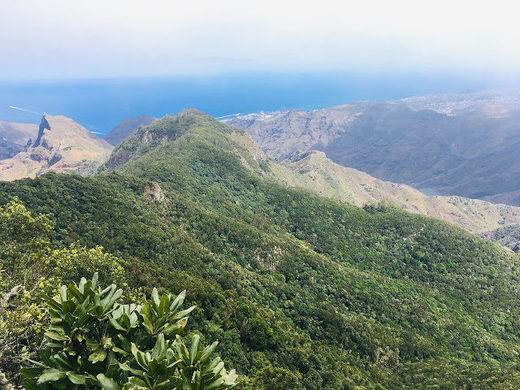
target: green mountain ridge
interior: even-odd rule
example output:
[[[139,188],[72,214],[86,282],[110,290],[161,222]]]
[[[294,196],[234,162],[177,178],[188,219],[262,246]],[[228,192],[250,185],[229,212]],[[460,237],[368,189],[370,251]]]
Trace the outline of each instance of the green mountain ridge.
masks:
[[[207,341],[220,340],[219,352],[226,363],[255,382],[255,388],[244,379],[243,388],[271,390],[268,379],[275,368],[285,379],[283,389],[456,389],[460,388],[503,389],[520,386],[517,364],[520,347],[520,329],[517,310],[520,300],[519,257],[447,223],[384,205],[360,208],[279,184],[271,179],[273,165],[263,158],[245,132],[228,127],[201,113],[191,111],[159,120],[141,129],[117,146],[99,176],[87,177],[49,173],[36,178],[0,183],[0,206],[17,196],[32,212],[53,214],[56,229],[51,243],[59,248],[75,243],[89,247],[102,245],[107,252],[124,259],[127,284],[147,290],[153,286],[176,293],[187,288],[187,304],[198,304],[190,326],[207,336]]]
[[[520,208],[459,197],[429,197],[411,187],[379,180],[369,175],[351,168],[345,168],[332,162],[321,152],[315,151],[298,156],[293,156],[292,161],[286,160],[279,164],[272,162],[255,143],[247,133],[235,130],[230,132],[229,128],[222,126],[221,130],[229,140],[235,141],[236,145],[226,144],[242,161],[244,165],[261,177],[289,186],[303,188],[321,195],[359,206],[385,201],[393,203],[409,211],[442,219],[460,226],[473,233],[484,234],[496,229],[507,226],[517,226],[520,222]],[[184,128],[189,122],[172,125],[176,120],[170,117],[166,117],[167,125],[171,125],[177,130],[164,134],[165,122],[148,127],[131,139],[120,144],[115,150],[106,165],[107,170],[118,169],[127,162],[157,146],[174,140],[181,136]]]

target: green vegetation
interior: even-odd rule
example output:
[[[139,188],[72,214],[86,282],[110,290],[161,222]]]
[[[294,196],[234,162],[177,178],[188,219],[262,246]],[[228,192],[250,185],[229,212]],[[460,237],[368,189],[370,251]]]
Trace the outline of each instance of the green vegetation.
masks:
[[[17,348],[3,349],[0,369],[13,379],[16,371],[4,354],[37,357],[46,317],[38,296],[57,294],[54,286],[71,283],[98,271],[101,286],[115,282],[122,287],[125,303],[137,302],[143,294],[151,296],[154,285],[164,294],[177,294],[187,289],[186,304],[196,307],[191,314],[189,340],[197,333],[208,346],[218,339],[221,359],[243,376],[238,389],[276,389],[503,389],[520,387],[517,362],[520,351],[520,324],[517,311],[520,301],[520,263],[518,257],[442,221],[408,213],[391,206],[355,207],[276,184],[264,178],[269,168],[247,149],[247,136],[198,113],[189,112],[139,130],[115,150],[107,167],[118,171],[89,178],[56,174],[0,184],[0,204],[20,209],[21,214],[49,228],[31,242],[28,235],[12,233],[11,241],[2,240],[2,269],[11,264],[4,253],[36,267],[35,279],[45,278],[41,293],[33,292],[26,304],[17,296],[7,312],[34,301],[40,317],[30,315],[36,334],[24,336]],[[139,351],[151,350],[155,344],[151,341]],[[9,252],[10,242],[16,242],[16,252]],[[1,292],[8,291],[18,282],[12,281]]]
[[[205,348],[200,347],[200,335],[194,335],[189,350],[179,336],[186,324],[189,313],[195,308],[180,310],[185,297],[185,291],[175,297],[170,294],[160,295],[154,288],[150,300],[140,305],[118,303],[124,292],[113,284],[103,290],[98,287],[98,276],[96,272],[90,282],[83,277],[79,285],[62,286],[57,297],[48,299],[51,326],[45,334],[47,341],[46,348],[40,352],[42,362],[21,371],[27,378],[24,382],[25,389],[72,389],[101,388],[105,390],[187,390],[209,389],[219,390],[228,389],[235,386],[237,377],[233,370],[228,373],[220,359],[212,357],[216,347],[216,342]]]

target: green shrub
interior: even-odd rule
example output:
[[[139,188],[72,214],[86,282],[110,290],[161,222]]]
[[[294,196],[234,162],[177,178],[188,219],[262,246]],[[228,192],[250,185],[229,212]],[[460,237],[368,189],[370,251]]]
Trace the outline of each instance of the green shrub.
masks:
[[[233,370],[228,372],[220,358],[213,356],[217,342],[203,349],[200,344],[198,335],[193,336],[188,349],[180,335],[188,320],[187,316],[195,307],[182,310],[185,292],[175,297],[169,294],[159,296],[157,289],[153,290],[151,298],[140,305],[133,304],[125,305],[119,303],[122,293],[114,284],[104,289],[98,288],[98,273],[91,280],[81,279],[80,283],[61,287],[58,297],[47,299],[51,324],[45,335],[47,344],[41,353],[41,362],[33,362],[33,367],[22,369],[25,389],[42,389],[167,390],[184,389],[217,390],[233,388],[236,384],[237,376]]]
[[[253,382],[253,388],[261,390],[276,390],[280,389],[289,390],[296,390],[301,389],[300,380],[299,376],[289,370],[282,368],[267,367],[259,372]]]

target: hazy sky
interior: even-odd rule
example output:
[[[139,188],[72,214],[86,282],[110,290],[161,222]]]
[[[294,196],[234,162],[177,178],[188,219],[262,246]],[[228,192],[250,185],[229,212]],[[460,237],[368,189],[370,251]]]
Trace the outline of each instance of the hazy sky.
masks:
[[[0,79],[18,79],[151,75],[242,71],[268,71],[376,70],[450,70],[483,72],[491,74],[514,73],[520,68],[520,27],[518,10],[513,1],[419,0],[293,1],[275,0],[163,1],[101,0],[0,0]]]

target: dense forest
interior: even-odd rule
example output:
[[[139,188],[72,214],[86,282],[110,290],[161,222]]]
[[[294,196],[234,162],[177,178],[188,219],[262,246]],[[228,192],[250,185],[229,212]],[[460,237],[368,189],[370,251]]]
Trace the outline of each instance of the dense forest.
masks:
[[[217,352],[228,369],[236,369],[239,389],[507,389],[520,387],[518,356],[520,352],[520,259],[498,246],[436,219],[411,214],[390,205],[355,207],[281,185],[269,179],[269,165],[255,157],[245,132],[228,127],[203,114],[191,111],[152,122],[118,145],[101,171],[92,177],[49,173],[37,178],[0,183],[0,253],[2,306],[0,316],[0,369],[15,386],[23,381],[18,368],[31,366],[52,343],[44,336],[51,322],[43,297],[57,295],[59,285],[71,286],[98,273],[100,286],[120,285],[122,303],[148,302],[156,287],[160,294],[175,296],[186,290],[185,308],[195,306],[182,336],[188,346],[196,335],[204,346],[219,340]]]

